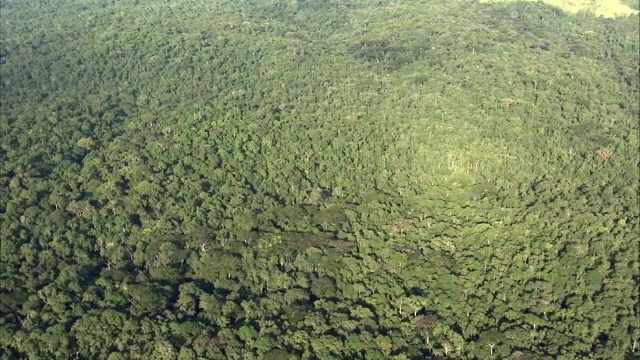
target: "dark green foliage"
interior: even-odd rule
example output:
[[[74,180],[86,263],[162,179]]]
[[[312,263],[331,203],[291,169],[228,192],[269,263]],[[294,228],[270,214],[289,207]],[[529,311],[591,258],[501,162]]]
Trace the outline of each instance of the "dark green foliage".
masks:
[[[444,356],[463,359],[631,359],[640,352],[638,319],[639,135],[638,17],[606,19],[583,14],[573,16],[541,3],[484,4],[468,2],[279,0],[157,3],[145,0],[126,2],[91,1],[35,2],[3,1],[0,49],[0,359],[420,359]]]

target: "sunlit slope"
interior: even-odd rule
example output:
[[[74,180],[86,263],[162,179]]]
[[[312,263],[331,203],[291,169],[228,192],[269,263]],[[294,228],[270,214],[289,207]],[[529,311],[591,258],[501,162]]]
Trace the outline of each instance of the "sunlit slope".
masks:
[[[506,8],[487,4],[452,3],[448,5],[405,3],[388,5],[384,12],[363,8],[349,13],[350,27],[328,39],[336,47],[379,74],[389,92],[368,93],[367,97],[382,110],[369,112],[375,116],[380,114],[411,129],[397,137],[395,145],[405,147],[401,168],[413,179],[421,178],[421,186],[470,184],[485,181],[520,181],[548,174],[564,177],[567,172],[587,172],[605,181],[610,163],[603,163],[596,154],[603,147],[615,148],[617,162],[627,158],[635,139],[625,140],[635,127],[632,113],[627,110],[635,104],[627,80],[636,75],[622,73],[622,67],[611,62],[611,55],[601,44],[605,41],[620,43],[619,54],[633,53],[633,39],[600,39],[592,34],[610,31],[589,17],[581,18],[560,14],[546,4],[522,2]],[[612,96],[601,97],[600,86],[611,86]],[[590,46],[584,47],[566,42],[567,38]],[[621,121],[611,125],[605,119],[612,116]],[[626,99],[621,104],[615,99]]]
[[[542,0],[543,2],[559,8],[568,13],[574,14],[583,11],[587,11],[599,16],[614,18],[613,17],[627,16],[638,13],[638,11],[633,9],[627,5],[618,0]],[[480,0],[483,2],[511,2],[515,0]]]
[[[168,138],[194,138],[185,154],[231,148],[252,177],[262,174],[270,182],[276,168],[307,179],[315,186],[348,189],[363,182],[392,193],[420,192],[434,185],[468,185],[490,181],[523,181],[550,173],[565,174],[580,167],[602,169],[613,165],[601,165],[595,154],[602,147],[609,146],[617,159],[625,158],[625,135],[635,123],[626,108],[636,106],[617,68],[628,69],[626,56],[611,66],[604,47],[606,29],[602,24],[559,17],[540,3],[518,3],[504,13],[501,6],[463,2],[445,3],[396,2],[370,8],[359,3],[315,2],[287,7],[275,1],[264,1],[260,7],[247,7],[244,12],[217,9],[212,15],[213,4],[175,5],[170,11],[193,20],[188,24],[161,15],[166,9],[152,2],[126,9],[119,23],[82,14],[83,23],[61,23],[59,30],[46,32],[65,37],[67,46],[79,49],[52,63],[43,57],[19,58],[15,49],[7,67],[16,67],[14,83],[41,85],[28,78],[26,68],[45,68],[49,62],[62,69],[78,63],[75,53],[88,57],[84,61],[109,84],[121,84],[118,104],[128,116],[117,123],[126,125],[126,131],[110,130],[98,143],[109,154],[119,142],[107,137],[117,133],[123,145],[142,134],[164,145]],[[47,93],[52,101],[60,97],[75,97],[73,84],[82,83],[99,95],[91,74],[67,73],[52,77]],[[32,41],[33,31],[12,31],[6,40],[8,46]],[[94,27],[95,38],[70,38],[64,26],[77,26],[79,35]],[[110,71],[110,64],[118,63],[122,54],[137,60]],[[159,103],[172,103],[172,113],[154,114]],[[612,79],[621,83],[605,91],[611,95],[595,103]],[[547,15],[543,18],[524,19],[533,11]],[[204,160],[196,159],[194,169],[206,169]],[[42,42],[37,50],[46,55],[50,46]],[[614,39],[626,47],[637,39]],[[279,136],[284,131],[293,134],[296,140]],[[22,99],[19,91],[4,96]],[[534,47],[544,42],[550,48],[543,50]],[[280,154],[296,154],[285,161]],[[98,105],[102,96],[90,96]],[[208,136],[216,126],[218,137]],[[579,143],[573,139],[586,133]],[[571,46],[563,37],[573,38]],[[179,161],[190,162],[186,155]]]

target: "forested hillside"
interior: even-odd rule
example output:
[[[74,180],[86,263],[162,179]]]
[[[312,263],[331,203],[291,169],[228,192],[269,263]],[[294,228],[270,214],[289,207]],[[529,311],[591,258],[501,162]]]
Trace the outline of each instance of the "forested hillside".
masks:
[[[0,359],[431,359],[635,359],[640,355],[639,256],[639,16],[605,19],[582,13],[571,15],[543,3],[403,0],[212,0],[208,1],[94,0],[3,0],[0,4]]]
[[[613,18],[622,16],[637,15],[640,8],[640,2],[636,0],[555,0],[539,0],[552,6],[557,7],[570,14],[575,14],[581,12],[604,17]],[[480,0],[480,2],[495,2],[502,3],[522,0]],[[524,0],[528,1],[532,0]]]

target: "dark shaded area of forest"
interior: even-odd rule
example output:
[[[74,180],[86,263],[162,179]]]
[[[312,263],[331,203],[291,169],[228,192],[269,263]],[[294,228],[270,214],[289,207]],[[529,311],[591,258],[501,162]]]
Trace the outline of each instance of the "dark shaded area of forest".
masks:
[[[481,4],[473,2],[417,1],[224,0],[206,1],[6,0],[1,3],[0,67],[0,359],[8,359],[498,359],[635,359],[640,351],[638,290],[639,76],[639,17],[604,19],[585,14],[571,15],[541,3]]]

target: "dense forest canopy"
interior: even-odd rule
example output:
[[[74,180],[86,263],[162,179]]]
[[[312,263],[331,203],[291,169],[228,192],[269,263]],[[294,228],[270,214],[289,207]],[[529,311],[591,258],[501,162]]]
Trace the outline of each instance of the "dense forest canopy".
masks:
[[[638,182],[640,97],[638,15],[608,19],[583,12],[574,15],[542,2],[483,3],[474,1],[268,0],[155,1],[147,0],[5,0],[0,3],[0,359],[62,359],[635,359],[640,353]]]

